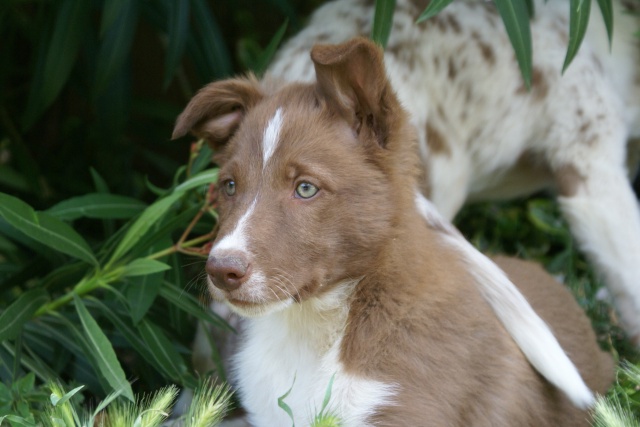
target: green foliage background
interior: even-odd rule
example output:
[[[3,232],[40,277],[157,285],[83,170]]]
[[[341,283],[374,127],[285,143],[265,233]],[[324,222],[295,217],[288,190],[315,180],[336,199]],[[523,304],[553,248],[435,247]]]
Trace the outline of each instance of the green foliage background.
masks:
[[[193,388],[200,381],[190,362],[190,344],[198,321],[223,329],[229,326],[206,310],[206,293],[202,278],[204,257],[216,223],[215,195],[210,186],[217,174],[209,165],[210,151],[199,142],[169,140],[174,119],[197,89],[210,81],[250,69],[262,72],[283,35],[296,33],[319,0],[1,0],[0,13],[0,416],[13,413],[31,421],[48,406],[47,381],[60,381],[65,391],[83,384],[85,388],[75,397],[93,404],[115,390],[131,401],[135,394],[153,391],[170,383]],[[638,360],[617,325],[611,307],[597,297],[599,284],[586,262],[578,254],[553,202],[541,197],[507,204],[486,204],[465,209],[456,222],[482,250],[512,253],[542,261],[552,272],[563,275],[593,319],[603,345],[624,359]],[[496,0],[517,53],[525,81],[529,80],[531,56],[527,19],[533,8],[528,0]],[[383,45],[389,34],[393,0],[378,0],[373,37]],[[586,2],[572,0],[571,36],[567,64],[581,40]],[[637,404],[638,390],[624,386],[617,392]],[[451,1],[434,1],[424,17],[445,7]],[[597,1],[606,23],[610,1]]]

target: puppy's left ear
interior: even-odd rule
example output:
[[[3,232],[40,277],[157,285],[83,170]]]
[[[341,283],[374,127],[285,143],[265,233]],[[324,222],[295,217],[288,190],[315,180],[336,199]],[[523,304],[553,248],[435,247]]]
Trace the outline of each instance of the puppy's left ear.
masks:
[[[392,127],[395,114],[401,107],[388,81],[384,66],[382,49],[372,41],[364,38],[356,38],[342,44],[334,45],[315,45],[310,54],[315,67],[318,93],[327,104],[347,121],[359,138],[373,137],[381,147],[385,147]]]

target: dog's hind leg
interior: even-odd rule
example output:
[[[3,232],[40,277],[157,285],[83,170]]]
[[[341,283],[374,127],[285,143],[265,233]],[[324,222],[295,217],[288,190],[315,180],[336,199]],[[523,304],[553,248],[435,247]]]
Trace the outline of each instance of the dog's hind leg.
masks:
[[[640,345],[640,211],[638,202],[628,180],[622,158],[593,153],[589,159],[581,158],[579,162],[556,167],[554,173],[560,193],[559,201],[562,210],[569,222],[572,231],[582,249],[596,266],[608,286],[621,317],[622,324],[636,346]],[[599,145],[615,144],[618,142],[602,140]]]

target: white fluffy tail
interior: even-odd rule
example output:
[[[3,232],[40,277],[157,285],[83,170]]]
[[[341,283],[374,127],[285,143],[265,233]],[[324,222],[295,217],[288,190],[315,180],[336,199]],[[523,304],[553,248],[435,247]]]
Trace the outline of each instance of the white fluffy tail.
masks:
[[[480,286],[479,290],[490,305],[499,319],[535,369],[551,383],[564,392],[577,407],[585,409],[593,405],[594,395],[584,382],[578,370],[568,357],[545,322],[538,316],[524,297],[498,266],[472,246],[456,229],[441,216],[433,204],[418,192],[415,201],[418,210],[430,226],[443,232],[445,239],[453,246],[459,250],[464,257],[464,261],[471,267],[469,270]]]

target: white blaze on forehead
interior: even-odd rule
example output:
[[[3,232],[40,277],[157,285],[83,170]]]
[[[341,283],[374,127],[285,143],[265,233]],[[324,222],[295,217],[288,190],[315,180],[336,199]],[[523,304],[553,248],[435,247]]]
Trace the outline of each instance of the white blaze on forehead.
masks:
[[[274,116],[269,121],[265,129],[263,137],[263,170],[266,165],[271,156],[272,156],[279,141],[280,132],[283,122],[282,108],[278,108]]]
[[[213,246],[209,254],[213,256],[216,252],[228,250],[236,250],[246,252],[248,252],[247,235],[246,231],[248,219],[254,211],[257,199],[255,198],[249,207],[239,220],[234,230]]]

